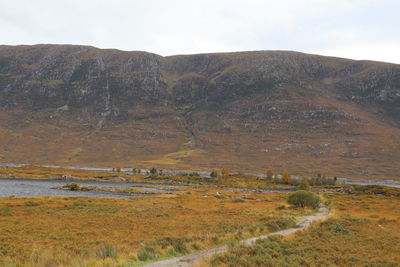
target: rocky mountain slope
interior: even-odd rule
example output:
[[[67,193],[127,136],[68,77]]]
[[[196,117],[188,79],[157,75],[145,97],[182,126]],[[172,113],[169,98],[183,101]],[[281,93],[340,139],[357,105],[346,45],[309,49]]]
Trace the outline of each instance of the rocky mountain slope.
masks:
[[[0,162],[12,162],[69,165],[156,167],[188,169],[205,169],[224,167],[243,172],[264,172],[268,169],[279,171],[286,170],[300,174],[322,172],[330,175],[371,178],[400,178],[400,65],[368,61],[358,61],[283,51],[266,51],[208,54],[163,57],[150,53],[100,49],[84,46],[56,45],[36,45],[32,46],[0,46]]]

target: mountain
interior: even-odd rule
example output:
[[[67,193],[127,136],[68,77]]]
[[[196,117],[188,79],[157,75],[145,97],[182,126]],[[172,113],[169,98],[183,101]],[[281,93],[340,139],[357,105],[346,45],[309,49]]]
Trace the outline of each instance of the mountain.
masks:
[[[32,46],[0,46],[0,162],[93,166],[155,167],[174,169],[207,169],[223,167],[238,171],[259,173],[271,169],[277,171],[287,170],[293,173],[304,175],[321,172],[329,175],[370,178],[400,178],[400,65],[369,61],[359,61],[284,51],[264,51],[185,55],[164,57],[146,52],[131,52],[70,45],[36,45]]]

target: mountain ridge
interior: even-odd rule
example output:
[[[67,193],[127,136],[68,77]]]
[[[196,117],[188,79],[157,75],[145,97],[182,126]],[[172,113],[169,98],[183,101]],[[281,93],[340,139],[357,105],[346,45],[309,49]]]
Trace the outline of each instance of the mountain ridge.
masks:
[[[203,169],[226,167],[236,170],[289,170],[303,175],[319,171],[332,175],[399,178],[394,166],[399,165],[400,148],[397,141],[400,136],[400,65],[388,63],[313,55],[291,51],[253,51],[169,56],[165,57],[141,51],[127,51],[71,45],[39,45],[35,46],[0,46],[0,138],[0,160],[43,164],[112,165],[173,167],[191,169]],[[29,153],[23,153],[23,148],[30,148]]]

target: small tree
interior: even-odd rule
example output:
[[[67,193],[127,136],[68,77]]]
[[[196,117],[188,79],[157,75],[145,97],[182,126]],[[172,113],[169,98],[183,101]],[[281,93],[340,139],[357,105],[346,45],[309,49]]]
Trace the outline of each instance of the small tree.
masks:
[[[153,168],[150,169],[150,174],[153,175],[157,175],[157,169],[153,167]]]
[[[223,168],[222,171],[222,176],[225,178],[229,176],[229,170],[227,168]]]
[[[216,170],[212,170],[211,174],[210,172],[210,177],[214,178],[218,177],[218,172]]]
[[[289,172],[285,171],[282,176],[282,179],[285,184],[291,184],[292,180],[291,182],[291,174]]]
[[[320,200],[319,196],[309,191],[301,190],[299,190],[294,193],[290,194],[287,199],[287,202],[292,205],[303,208],[306,207],[310,207],[315,209],[319,207]]]

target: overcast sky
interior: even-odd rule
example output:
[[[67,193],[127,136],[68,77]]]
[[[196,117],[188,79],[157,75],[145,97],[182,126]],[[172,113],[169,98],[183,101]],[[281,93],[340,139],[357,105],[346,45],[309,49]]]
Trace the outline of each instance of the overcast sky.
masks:
[[[289,50],[359,59],[368,59],[400,63],[400,0],[394,0],[262,0],[196,0],[45,0],[0,0],[0,44],[29,44],[46,43],[91,45],[102,48],[115,48],[125,50],[140,50],[165,55],[254,50]]]

